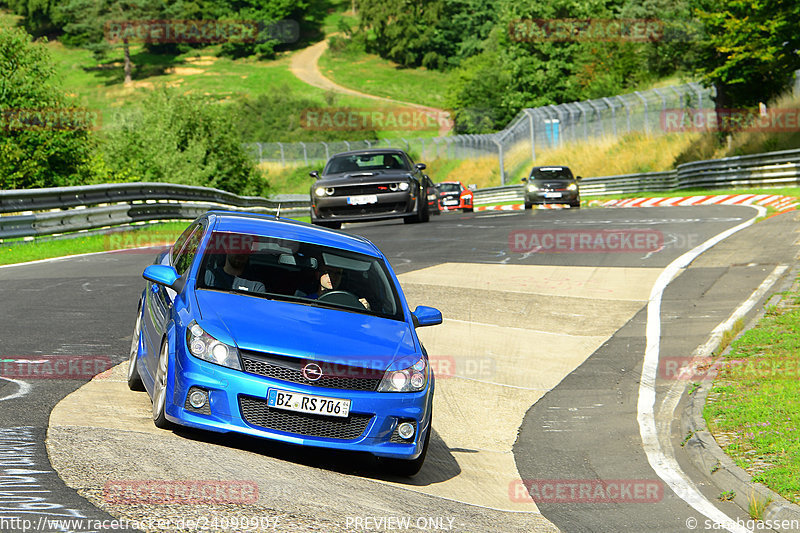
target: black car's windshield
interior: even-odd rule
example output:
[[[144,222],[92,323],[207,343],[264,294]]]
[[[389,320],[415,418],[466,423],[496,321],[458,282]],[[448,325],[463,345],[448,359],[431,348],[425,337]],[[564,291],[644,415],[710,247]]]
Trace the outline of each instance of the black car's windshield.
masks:
[[[539,168],[534,168],[531,172],[530,179],[573,179],[573,175],[569,168],[563,167],[541,167]]]
[[[383,262],[377,258],[353,252],[298,241],[226,232],[213,232],[201,260],[197,283],[197,288],[250,294],[254,296],[293,301],[304,304],[336,307],[398,320],[404,320],[396,289]]]
[[[323,173],[330,174],[349,172],[371,171],[380,170],[403,170],[407,171],[411,170],[404,157],[397,153],[392,152],[388,153],[375,153],[334,156],[327,164]]]
[[[452,192],[460,192],[460,187],[458,183],[442,183],[438,185],[438,190],[445,193]]]

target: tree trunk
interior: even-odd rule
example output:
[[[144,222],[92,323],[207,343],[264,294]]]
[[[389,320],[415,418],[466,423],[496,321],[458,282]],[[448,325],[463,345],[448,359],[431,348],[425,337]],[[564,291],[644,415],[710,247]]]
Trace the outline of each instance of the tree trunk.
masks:
[[[126,86],[132,83],[132,75],[131,77],[132,66],[130,58],[130,54],[128,40],[124,38],[123,42],[124,58],[124,82]]]

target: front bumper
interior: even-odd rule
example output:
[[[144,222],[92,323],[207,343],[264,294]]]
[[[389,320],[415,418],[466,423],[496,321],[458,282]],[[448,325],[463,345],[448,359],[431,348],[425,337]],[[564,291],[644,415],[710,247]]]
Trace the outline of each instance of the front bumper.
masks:
[[[526,203],[531,204],[576,204],[580,202],[579,191],[561,190],[556,190],[552,191],[548,190],[540,190],[532,192],[526,190],[525,195],[525,199]],[[561,196],[556,197],[556,193]]]
[[[398,218],[417,214],[417,197],[406,191],[377,194],[377,203],[361,205],[348,205],[348,196],[340,196],[312,197],[312,203],[311,216],[312,222],[321,221],[341,222]]]
[[[181,425],[219,432],[235,432],[287,443],[345,450],[366,452],[382,457],[405,459],[415,459],[421,454],[425,435],[429,431],[433,386],[431,381],[425,390],[418,393],[385,393],[317,387],[278,380],[218,366],[195,358],[183,352],[176,360],[172,394],[168,388],[167,419]],[[345,418],[310,415],[271,408],[266,405],[267,391],[270,387],[285,391],[351,400],[350,416]],[[199,388],[208,392],[209,401],[203,409],[195,409],[188,404],[187,396],[191,388]],[[417,430],[411,440],[405,441],[397,435],[396,428],[401,421],[415,421]]]

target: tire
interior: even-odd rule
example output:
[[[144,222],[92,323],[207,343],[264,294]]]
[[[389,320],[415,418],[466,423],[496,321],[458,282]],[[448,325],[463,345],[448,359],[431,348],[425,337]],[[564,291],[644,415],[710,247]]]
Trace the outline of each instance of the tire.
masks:
[[[463,211],[465,213],[470,213],[474,212],[474,208],[470,207],[471,208],[464,208]]]
[[[524,208],[525,210],[529,210],[532,209],[532,204],[526,201],[524,203]]]
[[[410,460],[387,458],[382,458],[381,462],[384,466],[385,472],[402,477],[410,477],[418,473],[421,469],[424,463],[429,446],[430,435],[432,431],[432,418],[428,428],[423,445],[422,451],[417,459]]]
[[[157,370],[154,384],[152,413],[154,425],[161,429],[170,429],[174,425],[165,417],[169,355],[169,347],[167,339],[165,338],[160,349]]]
[[[428,222],[430,218],[427,201],[423,203],[420,202],[420,205],[416,214],[404,217],[404,223],[423,223]]]
[[[132,338],[129,356],[129,365],[127,375],[127,383],[130,390],[140,392],[146,390],[136,367],[138,356],[138,350],[141,332],[142,310],[142,304],[141,301],[138,307],[137,317]]]
[[[571,209],[580,209],[580,200],[576,201],[576,202],[569,204]]]

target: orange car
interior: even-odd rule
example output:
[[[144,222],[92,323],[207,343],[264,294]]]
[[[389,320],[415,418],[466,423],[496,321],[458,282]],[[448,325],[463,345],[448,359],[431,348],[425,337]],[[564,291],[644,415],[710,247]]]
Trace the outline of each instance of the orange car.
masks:
[[[446,181],[436,185],[439,195],[439,202],[443,211],[460,209],[466,212],[473,212],[473,192],[460,181]]]

